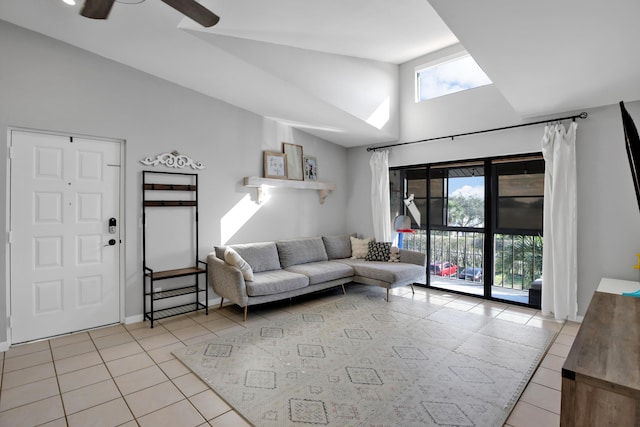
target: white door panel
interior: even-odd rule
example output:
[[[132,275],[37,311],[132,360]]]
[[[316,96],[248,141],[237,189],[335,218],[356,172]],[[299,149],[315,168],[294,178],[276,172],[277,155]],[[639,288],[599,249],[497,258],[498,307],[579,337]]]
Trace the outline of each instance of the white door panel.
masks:
[[[18,131],[11,131],[11,316],[12,342],[17,343],[119,322],[119,268],[120,235],[118,226],[115,234],[108,233],[108,220],[119,216],[120,143]],[[111,238],[116,244],[109,245]]]

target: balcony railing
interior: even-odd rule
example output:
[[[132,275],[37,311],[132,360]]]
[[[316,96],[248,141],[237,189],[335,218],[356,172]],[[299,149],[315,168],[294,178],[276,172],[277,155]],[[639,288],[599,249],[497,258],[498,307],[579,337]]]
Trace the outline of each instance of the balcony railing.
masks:
[[[494,238],[493,249],[493,277],[489,278],[492,286],[524,291],[528,290],[531,283],[542,275],[542,236],[496,234]],[[431,249],[429,263],[436,263],[449,262],[456,265],[458,271],[469,268],[480,268],[484,272],[484,256],[485,234],[480,232],[441,230],[432,230],[430,234]],[[403,233],[401,247],[427,253],[427,230],[417,230],[416,233]]]

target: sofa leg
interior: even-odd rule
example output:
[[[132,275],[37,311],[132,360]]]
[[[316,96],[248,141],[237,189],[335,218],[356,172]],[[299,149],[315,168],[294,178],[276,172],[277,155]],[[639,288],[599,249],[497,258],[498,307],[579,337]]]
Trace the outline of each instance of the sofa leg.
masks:
[[[340,285],[342,286],[343,295],[346,295],[346,291],[344,285],[345,284]]]
[[[410,284],[412,291],[413,294],[415,294],[415,290],[413,284]]]
[[[223,305],[223,301],[224,299],[225,298],[221,297],[221,300],[219,308],[221,309]]]
[[[244,316],[243,321],[246,321],[247,318],[248,306],[245,306],[244,309]]]
[[[386,301],[389,302],[389,294],[390,290],[391,289],[387,288],[386,293]]]

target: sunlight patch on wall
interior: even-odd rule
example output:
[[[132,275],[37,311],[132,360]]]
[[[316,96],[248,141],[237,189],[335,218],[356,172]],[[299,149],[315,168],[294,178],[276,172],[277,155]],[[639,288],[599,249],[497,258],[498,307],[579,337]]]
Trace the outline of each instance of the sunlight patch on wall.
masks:
[[[390,115],[390,99],[388,96],[377,108],[366,121],[369,124],[380,130],[389,121]]]
[[[221,245],[226,245],[231,239],[269,199],[271,195],[265,194],[262,195],[262,203],[259,204],[252,200],[250,194],[246,194],[242,199],[223,216],[220,222]]]

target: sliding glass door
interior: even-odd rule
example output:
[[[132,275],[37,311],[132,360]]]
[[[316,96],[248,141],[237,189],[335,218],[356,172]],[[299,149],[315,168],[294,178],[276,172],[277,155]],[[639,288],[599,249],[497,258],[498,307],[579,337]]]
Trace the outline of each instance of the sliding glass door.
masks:
[[[422,251],[428,256],[428,286],[487,298],[505,300],[528,305],[539,306],[539,299],[530,299],[531,284],[540,278],[542,265],[542,213],[544,180],[544,162],[539,154],[515,157],[486,159],[462,162],[394,168],[390,170],[392,217],[406,214],[411,220],[412,233],[402,233],[399,242],[404,248]]]

